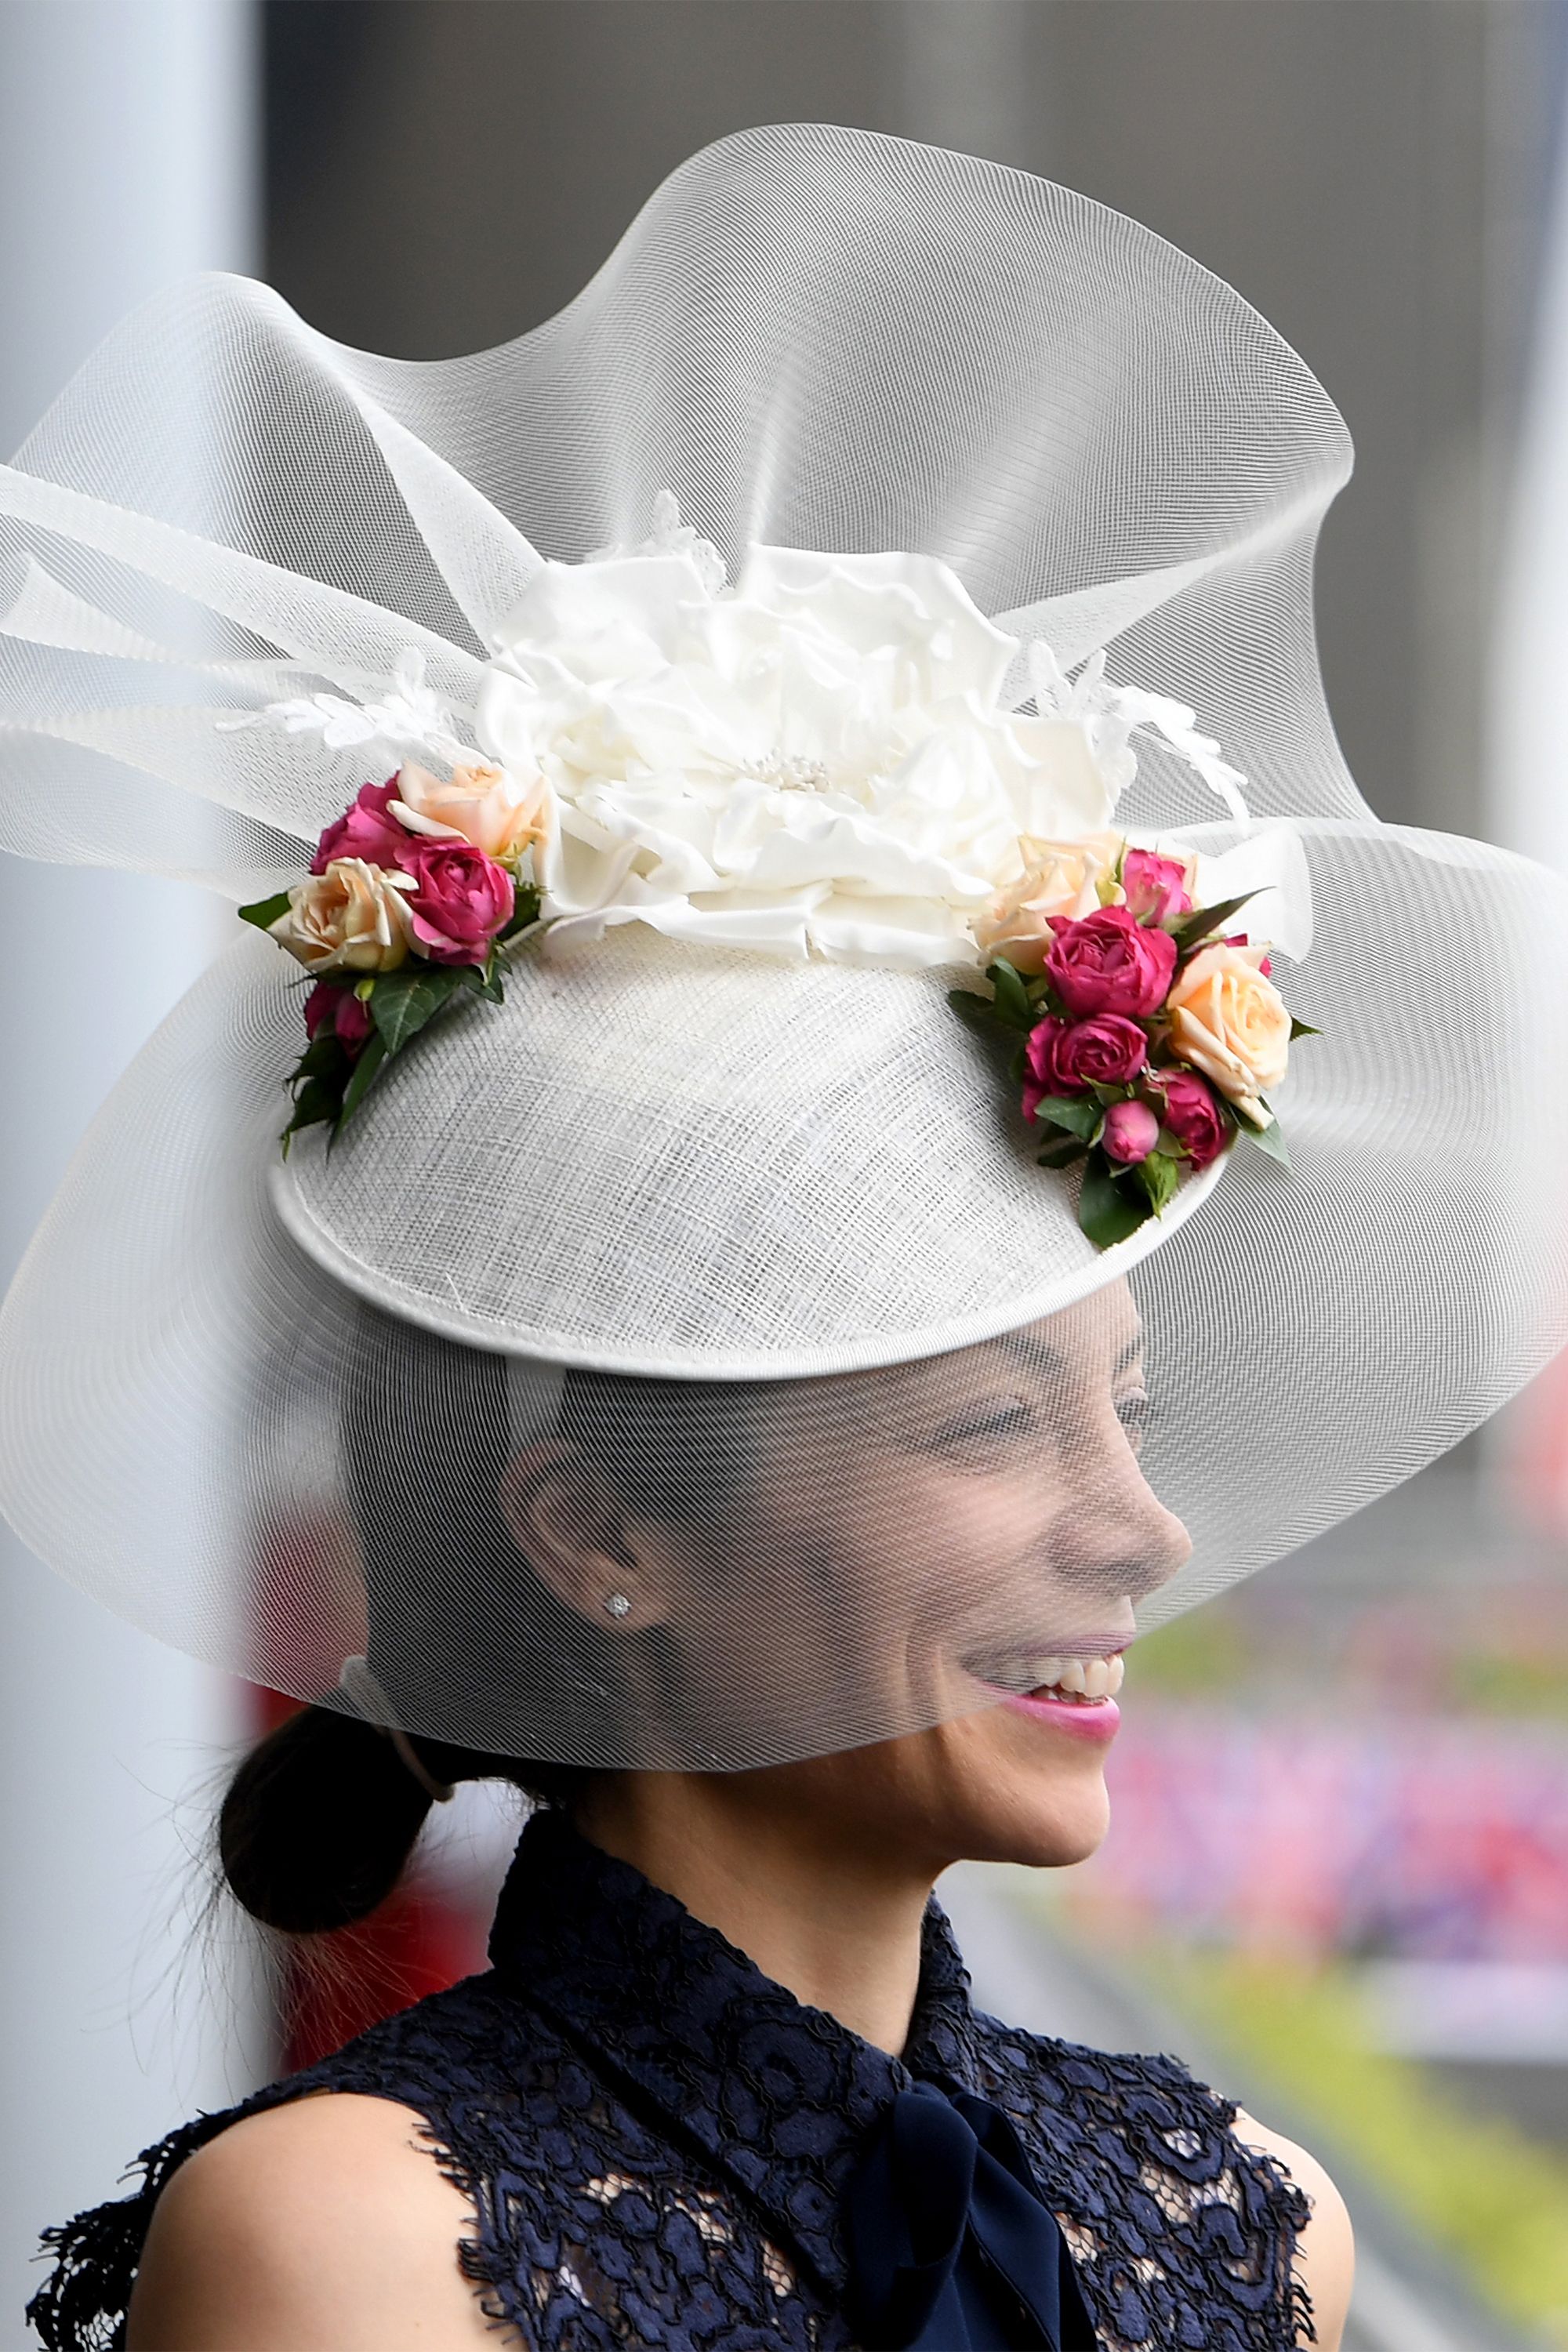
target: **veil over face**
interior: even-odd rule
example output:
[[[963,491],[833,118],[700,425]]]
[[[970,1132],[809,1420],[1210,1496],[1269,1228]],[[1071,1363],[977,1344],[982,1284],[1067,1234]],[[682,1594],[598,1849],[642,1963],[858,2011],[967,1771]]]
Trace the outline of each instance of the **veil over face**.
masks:
[[[691,1384],[573,1373],[559,1387],[551,1423],[529,1370],[423,1337],[383,1333],[400,1361],[352,1386],[342,1418],[363,1603],[343,1620],[396,1705],[442,1672],[510,1722],[525,1705],[581,1762],[719,1765],[782,1759],[858,1739],[897,1736],[1036,1687],[1048,1661],[1118,1653],[1136,1633],[1135,1604],[1177,1572],[1189,1549],[1184,1532],[1142,1477],[1137,1458],[1148,1408],[1138,1316],[1122,1285],[1055,1318],[944,1358],[794,1383]],[[441,1500],[446,1443],[424,1406],[444,1377],[461,1393],[468,1460],[487,1462],[454,1512]]]
[[[1556,877],[1484,845],[1379,824],[1344,769],[1323,700],[1311,628],[1311,550],[1351,457],[1343,425],[1301,362],[1236,293],[1136,224],[1031,176],[861,132],[795,125],[725,140],[676,172],[562,316],[496,352],[416,366],[332,344],[263,287],[210,277],[161,295],[116,331],[0,476],[0,845],[33,855],[191,876],[248,901],[297,891],[363,790],[402,785],[412,861],[467,869],[453,815],[503,856],[529,833],[543,921],[508,947],[504,1003],[463,992],[379,1071],[347,1127],[277,1146],[303,1035],[298,968],[251,930],[193,988],[104,1107],[18,1275],[0,1321],[0,1503],[25,1539],[67,1576],[169,1642],[284,1690],[336,1704],[344,1660],[363,1654],[407,1729],[527,1759],[744,1765],[868,1740],[984,1703],[1031,1664],[1188,1607],[1335,1522],[1476,1426],[1568,1335],[1566,1243],[1543,1179],[1568,1145],[1568,894]],[[1102,1251],[1079,1228],[1076,1171],[1044,1166],[1012,1080],[946,1001],[982,971],[977,912],[997,883],[1014,953],[1047,952],[1024,847],[1084,864],[1025,814],[1046,805],[1157,842],[1173,867],[1240,857],[1306,1040],[1284,1095],[1290,1170],[1247,1146],[1184,1172],[1163,1212]],[[362,862],[356,910],[403,955],[461,958],[462,889]],[[612,1619],[583,1575],[599,1544],[632,1541],[644,1576],[636,1608]],[[332,1021],[372,1030],[357,965],[331,971]],[[1128,1344],[1138,1325],[1152,1406],[1136,1462]],[[289,903],[300,962],[345,946]]]

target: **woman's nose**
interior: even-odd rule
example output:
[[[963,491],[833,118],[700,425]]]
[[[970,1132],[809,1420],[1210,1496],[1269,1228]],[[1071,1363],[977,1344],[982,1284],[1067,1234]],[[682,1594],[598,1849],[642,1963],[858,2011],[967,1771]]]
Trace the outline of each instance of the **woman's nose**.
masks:
[[[1192,1555],[1192,1541],[1183,1522],[1161,1503],[1123,1442],[1120,1460],[1102,1456],[1071,1482],[1070,1496],[1052,1531],[1052,1570],[1079,1595],[1094,1599],[1141,1598],[1174,1578]]]

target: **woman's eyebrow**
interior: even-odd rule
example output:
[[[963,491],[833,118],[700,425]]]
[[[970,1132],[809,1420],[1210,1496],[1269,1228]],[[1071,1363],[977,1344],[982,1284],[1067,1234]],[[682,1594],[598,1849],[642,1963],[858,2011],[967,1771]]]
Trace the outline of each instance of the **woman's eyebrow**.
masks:
[[[1037,1332],[1026,1328],[1014,1333],[1000,1335],[994,1344],[1006,1355],[1030,1368],[1048,1372],[1059,1372],[1067,1369],[1067,1361],[1062,1353]],[[1121,1378],[1139,1362],[1144,1351],[1144,1335],[1142,1329],[1135,1331],[1121,1351],[1113,1369],[1112,1378]]]
[[[1065,1360],[1060,1352],[1032,1329],[1026,1329],[1000,1336],[996,1343],[1005,1354],[1031,1368],[1051,1372],[1058,1372],[1066,1369]]]

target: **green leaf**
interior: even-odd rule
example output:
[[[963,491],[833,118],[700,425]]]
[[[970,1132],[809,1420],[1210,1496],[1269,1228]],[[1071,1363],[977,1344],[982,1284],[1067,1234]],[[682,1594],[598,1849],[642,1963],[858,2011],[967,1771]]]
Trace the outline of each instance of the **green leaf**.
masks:
[[[291,1118],[283,1131],[284,1139],[315,1124],[336,1121],[339,1118],[342,1096],[342,1085],[327,1078],[310,1077],[298,1088]]]
[[[1224,923],[1258,894],[1256,889],[1220,902],[1212,907],[1194,910],[1170,926],[1171,934],[1183,952],[1194,950]]]
[[[262,929],[268,929],[289,909],[289,891],[283,890],[268,898],[239,907],[237,910],[239,919]]]
[[[1256,1146],[1289,1171],[1292,1165],[1277,1119],[1265,1129],[1245,1121],[1240,1122],[1242,1133],[1247,1136]]]
[[[1289,1038],[1291,1042],[1302,1036],[1315,1036],[1323,1034],[1318,1029],[1292,1016],[1289,1032]]]
[[[1179,1168],[1175,1160],[1156,1150],[1150,1152],[1132,1171],[1134,1178],[1146,1196],[1154,1213],[1159,1214],[1176,1192],[1179,1181]]]
[[[952,989],[948,992],[948,1001],[952,1009],[971,1026],[984,1034],[993,1034],[998,1023],[997,1008],[993,1001],[969,990]]]
[[[997,1016],[1012,1027],[1031,1030],[1037,1024],[1038,1015],[1029,998],[1025,982],[1014,966],[1005,959],[998,959],[987,967],[986,977],[993,982]]]
[[[1108,1248],[1130,1237],[1152,1214],[1147,1200],[1142,1193],[1121,1186],[1113,1178],[1102,1152],[1091,1151],[1086,1165],[1078,1212],[1080,1228],[1099,1248]]]
[[[510,940],[539,921],[542,896],[536,886],[519,884],[515,889],[513,916],[498,936],[501,940]]]
[[[1043,972],[1028,982],[1026,993],[1037,1020],[1047,1012],[1058,1017],[1065,1017],[1063,1007],[1047,976]]]
[[[374,1025],[387,1055],[395,1055],[444,1007],[457,988],[463,984],[459,975],[466,967],[419,965],[380,975],[370,1005]]]
[[[307,1047],[299,1061],[289,1081],[290,1085],[298,1086],[303,1079],[326,1078],[340,1074],[346,1075],[350,1058],[341,1040],[331,1030],[323,1029]]]
[[[467,964],[451,968],[458,988],[479,994],[492,1002],[504,1003],[504,988],[500,978],[498,959],[492,950],[482,965]]]
[[[1095,1097],[1047,1097],[1040,1100],[1035,1114],[1037,1120],[1062,1129],[1087,1144],[1095,1140],[1104,1116],[1100,1102]]]
[[[1064,1169],[1085,1156],[1088,1147],[1077,1139],[1061,1133],[1049,1142],[1037,1155],[1037,1164],[1055,1170]]]
[[[384,1062],[391,1056],[383,1034],[376,1034],[369,1039],[355,1064],[347,1086],[343,1092],[336,1120],[336,1129],[340,1131],[356,1111],[374,1080]]]

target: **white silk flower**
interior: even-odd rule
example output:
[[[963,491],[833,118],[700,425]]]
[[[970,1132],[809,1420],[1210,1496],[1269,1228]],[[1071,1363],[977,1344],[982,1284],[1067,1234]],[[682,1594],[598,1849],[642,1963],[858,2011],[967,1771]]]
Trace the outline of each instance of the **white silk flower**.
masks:
[[[931,557],[897,553],[840,556],[754,546],[731,593],[688,549],[546,565],[500,631],[479,702],[477,725],[487,753],[519,776],[542,770],[555,804],[541,878],[552,943],[635,919],[683,940],[905,969],[976,961],[970,919],[1017,867],[1019,835],[1089,833],[1109,820],[1115,795],[1077,718],[1017,716],[997,699],[1018,642],[985,620],[950,568]]]

